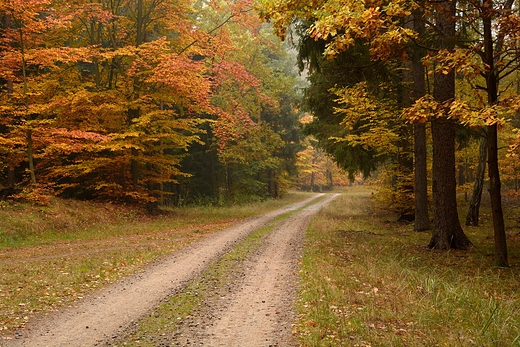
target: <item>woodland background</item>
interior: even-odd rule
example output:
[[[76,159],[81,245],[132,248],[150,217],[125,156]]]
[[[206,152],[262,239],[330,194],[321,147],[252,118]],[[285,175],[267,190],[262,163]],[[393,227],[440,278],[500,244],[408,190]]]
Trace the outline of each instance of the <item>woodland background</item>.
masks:
[[[457,188],[472,200],[466,223],[476,225],[487,165],[495,235],[497,265],[508,266],[502,195],[518,196],[520,171],[519,62],[519,4],[513,0],[501,1],[300,1],[295,0],[227,1],[114,0],[87,1],[5,0],[0,3],[1,24],[0,29],[0,180],[4,197],[43,203],[52,195],[81,200],[93,199],[144,205],[152,209],[166,205],[234,203],[278,197],[291,187],[316,191],[349,184],[342,172],[351,180],[371,177],[379,183],[381,207],[396,211],[402,220],[415,221],[416,230],[433,230],[430,248],[470,248],[457,214]]]
[[[296,83],[298,76],[293,62],[268,27],[262,25],[250,2],[162,1],[2,1],[0,12],[3,18],[0,35],[1,65],[1,181],[7,195],[26,187],[25,197],[42,198],[42,188],[67,198],[96,199],[144,204],[158,202],[171,204],[236,202],[278,196],[287,189],[290,177],[296,176],[297,153],[306,148],[301,143]]]

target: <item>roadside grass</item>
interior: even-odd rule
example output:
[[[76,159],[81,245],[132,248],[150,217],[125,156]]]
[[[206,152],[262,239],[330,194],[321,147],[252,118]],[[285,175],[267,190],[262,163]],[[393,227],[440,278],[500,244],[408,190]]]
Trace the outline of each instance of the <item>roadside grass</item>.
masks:
[[[506,213],[510,268],[497,268],[493,266],[493,235],[489,212],[482,206],[483,226],[464,229],[476,247],[468,251],[433,251],[426,248],[431,233],[413,233],[413,226],[395,222],[396,216],[377,209],[371,204],[370,191],[362,188],[353,188],[318,214],[309,227],[306,238],[305,255],[302,261],[300,296],[298,303],[299,321],[295,331],[302,346],[520,346],[520,249],[518,227],[519,208],[509,207]],[[465,206],[460,214],[465,217]]]
[[[281,199],[227,207],[188,207],[167,210],[158,215],[150,215],[133,207],[116,205],[53,199],[49,206],[38,206],[0,202],[0,335],[9,335],[36,316],[71,304],[93,290],[130,274],[166,254],[175,251],[208,234],[232,225],[241,219],[269,211],[305,198],[309,194],[293,192],[287,194]]]
[[[176,208],[164,208],[160,214],[154,216],[149,214],[144,210],[130,206],[106,203],[57,199],[53,198],[48,206],[37,206],[29,204],[15,203],[0,201],[0,249],[53,244],[57,241],[62,241],[100,239],[146,232],[154,232],[158,229],[170,229],[195,227],[204,224],[226,223],[269,211],[302,199],[309,193],[289,192],[280,199],[269,199],[265,201],[231,206],[192,206]]]

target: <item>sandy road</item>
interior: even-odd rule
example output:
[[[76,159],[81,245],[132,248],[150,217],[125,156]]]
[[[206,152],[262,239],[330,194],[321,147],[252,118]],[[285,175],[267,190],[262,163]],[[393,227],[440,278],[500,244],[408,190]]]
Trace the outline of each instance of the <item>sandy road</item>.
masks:
[[[299,209],[323,194],[317,194],[302,201],[245,221],[233,227],[221,231],[163,260],[132,276],[126,278],[90,296],[75,307],[55,314],[32,325],[28,325],[21,338],[2,342],[2,346],[68,346],[102,346],[103,342],[121,334],[132,323],[148,312],[164,298],[181,289],[185,283],[200,273],[210,264],[215,261],[238,242],[254,231],[266,225],[275,218],[293,210]],[[273,233],[269,240],[280,237],[280,241],[273,241],[275,250],[269,250],[263,264],[268,268],[264,269],[254,267],[249,288],[255,288],[257,281],[270,281],[270,287],[264,287],[262,305],[275,308],[276,296],[267,300],[266,291],[276,292],[276,284],[281,275],[276,272],[284,267],[284,252],[281,245],[289,243],[293,234],[301,233],[314,214],[335,196],[331,196],[307,207],[291,217],[283,225],[288,225],[285,229],[281,227],[277,229],[290,231]],[[223,318],[219,321],[226,326],[215,325],[215,332],[208,332],[209,341],[205,345],[261,346],[266,345],[256,338],[242,337],[247,340],[228,340],[229,332],[220,335],[219,331],[226,330],[228,325],[244,320],[240,318]],[[251,302],[255,300],[246,297],[238,300],[245,300]],[[257,277],[263,275],[271,276],[264,279]],[[261,324],[267,327],[268,319]],[[230,308],[229,313],[239,311]],[[255,327],[249,331],[258,331]],[[269,313],[263,313],[266,318]]]
[[[296,272],[304,233],[313,216],[326,205],[340,195],[329,196],[315,204],[308,206],[286,220],[273,231],[266,240],[262,253],[247,266],[248,270],[242,288],[231,298],[226,310],[218,317],[215,323],[206,331],[207,337],[198,344],[206,346],[227,346],[231,347],[248,346],[254,347],[267,346],[292,346],[297,344],[292,339],[291,314],[295,293]]]

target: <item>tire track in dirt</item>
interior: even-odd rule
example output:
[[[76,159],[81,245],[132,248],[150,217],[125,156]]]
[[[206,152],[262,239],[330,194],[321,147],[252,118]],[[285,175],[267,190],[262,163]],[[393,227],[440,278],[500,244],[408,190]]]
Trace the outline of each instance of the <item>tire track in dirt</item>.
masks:
[[[210,346],[214,347],[221,346],[237,347],[250,346],[294,346],[298,344],[292,339],[293,305],[296,295],[296,288],[298,261],[301,255],[301,249],[304,233],[313,216],[321,209],[340,195],[334,194],[304,209],[286,220],[273,231],[266,240],[261,254],[253,259],[247,266],[248,270],[241,289],[230,298],[226,310],[219,315],[213,325],[208,328],[205,333],[207,338],[193,345]]]
[[[279,216],[302,207],[324,194],[317,194],[299,202],[262,215],[248,219],[238,225],[225,229],[186,248],[136,274],[121,280],[90,296],[75,307],[50,315],[33,324],[28,324],[25,329],[18,332],[21,336],[15,339],[2,342],[2,346],[8,347],[13,346],[35,347],[42,346],[62,347],[81,346],[96,346],[119,335],[133,322],[148,312],[163,299],[182,288],[185,283],[200,273],[210,264],[215,261],[235,244]]]

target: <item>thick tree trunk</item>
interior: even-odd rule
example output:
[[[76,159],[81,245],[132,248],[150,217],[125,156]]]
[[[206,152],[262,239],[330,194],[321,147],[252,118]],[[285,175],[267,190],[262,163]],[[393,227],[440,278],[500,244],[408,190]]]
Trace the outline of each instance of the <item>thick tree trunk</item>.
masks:
[[[477,169],[476,179],[474,183],[473,191],[468,212],[465,224],[469,226],[478,226],[479,220],[479,211],[484,182],[485,173],[486,169],[487,151],[487,133],[481,140],[480,144],[479,153],[479,159]]]
[[[438,249],[466,249],[470,247],[471,243],[464,233],[459,221],[457,208],[456,195],[455,154],[455,126],[454,121],[446,118],[432,119],[433,155],[432,180],[433,206],[433,233],[428,247]],[[453,100],[455,95],[455,74],[453,70],[447,73],[436,72],[434,76],[434,83],[433,98],[447,109],[447,104]],[[440,9],[436,14],[438,30],[446,37],[455,38],[455,0],[439,2]],[[438,48],[452,49],[453,45],[444,39]]]
[[[470,247],[471,243],[464,233],[459,220],[457,209],[456,194],[455,159],[455,129],[453,121],[445,119],[437,119],[432,122],[433,152],[432,184],[433,202],[433,233],[428,247],[438,249],[466,249]]]

